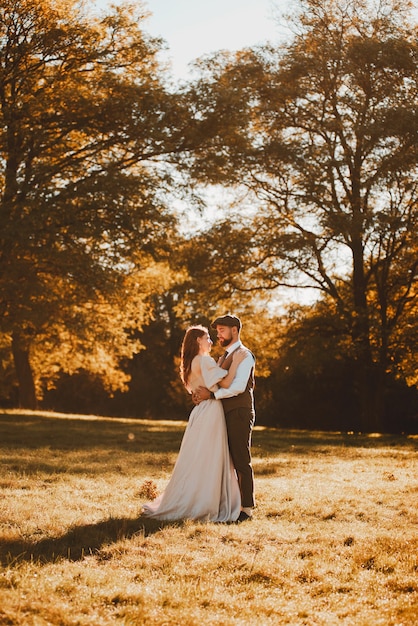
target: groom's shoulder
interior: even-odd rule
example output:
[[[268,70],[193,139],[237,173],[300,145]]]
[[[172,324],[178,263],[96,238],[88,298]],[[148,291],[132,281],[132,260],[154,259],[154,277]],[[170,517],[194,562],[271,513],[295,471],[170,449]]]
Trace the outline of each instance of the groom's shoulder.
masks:
[[[250,354],[254,360],[255,362],[255,356],[253,352],[246,346],[243,344],[241,344],[240,348],[244,350]]]

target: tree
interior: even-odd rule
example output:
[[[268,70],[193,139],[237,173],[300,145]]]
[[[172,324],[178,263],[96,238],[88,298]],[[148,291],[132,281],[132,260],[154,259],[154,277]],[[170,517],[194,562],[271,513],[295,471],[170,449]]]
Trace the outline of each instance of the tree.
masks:
[[[36,387],[31,356],[42,340],[53,344],[53,338],[70,333],[73,344],[94,343],[100,334],[98,326],[102,321],[102,335],[109,334],[109,315],[95,315],[96,333],[91,333],[92,311],[104,311],[123,297],[127,300],[126,281],[148,265],[150,260],[164,257],[167,239],[174,230],[174,220],[165,203],[164,192],[169,183],[169,176],[160,163],[163,156],[182,149],[186,122],[181,100],[167,90],[156,56],[162,42],[146,35],[141,28],[146,14],[140,5],[137,10],[120,6],[100,19],[83,12],[78,2],[53,0],[3,0],[0,11],[0,237],[0,334],[10,339],[22,406],[36,407]],[[121,328],[131,325],[126,316],[133,310],[119,306],[115,314]],[[123,354],[130,336],[119,332],[120,348]],[[72,351],[68,351],[66,367],[71,369]]]
[[[204,182],[228,181],[232,185],[245,185],[252,193],[257,208],[242,230],[239,247],[246,250],[242,279],[236,271],[235,289],[293,287],[313,288],[334,302],[338,316],[344,319],[350,333],[357,374],[357,389],[361,402],[361,428],[371,431],[379,428],[385,377],[399,362],[397,343],[399,331],[417,311],[418,168],[417,65],[418,53],[416,28],[411,25],[410,4],[388,0],[374,7],[363,1],[308,0],[302,2],[295,37],[285,47],[267,47],[219,56],[202,66],[203,77],[192,89],[191,98],[202,101],[201,115],[216,131],[194,166],[193,173]],[[225,266],[238,248],[224,248],[223,259]],[[226,103],[235,105],[240,113],[229,118]],[[215,228],[231,232],[227,220]]]

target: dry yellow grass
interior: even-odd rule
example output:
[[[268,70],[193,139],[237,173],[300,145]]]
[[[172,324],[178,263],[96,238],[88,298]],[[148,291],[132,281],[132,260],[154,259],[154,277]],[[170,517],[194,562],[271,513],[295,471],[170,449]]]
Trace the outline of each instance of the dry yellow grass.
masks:
[[[185,424],[178,422],[153,422],[6,412],[0,414],[0,559],[0,624],[21,626],[204,625],[410,626],[417,624],[418,608],[418,439],[413,437],[368,436],[255,429],[253,451],[258,502],[254,521],[239,525],[209,524],[190,522],[169,524],[141,518],[139,514],[144,495],[164,488],[176,457]]]

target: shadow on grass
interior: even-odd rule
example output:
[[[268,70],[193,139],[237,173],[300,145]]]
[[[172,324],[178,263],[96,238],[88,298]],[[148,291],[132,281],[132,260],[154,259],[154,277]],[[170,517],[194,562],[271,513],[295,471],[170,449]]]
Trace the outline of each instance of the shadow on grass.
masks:
[[[94,416],[68,416],[38,412],[0,411],[0,446],[12,450],[47,448],[51,450],[66,452],[97,449],[106,450],[118,450],[124,453],[151,452],[167,453],[178,452],[186,423],[176,421],[142,420],[98,417]],[[386,447],[406,447],[418,449],[418,435],[348,433],[344,432],[296,430],[258,427],[256,424],[253,439],[254,446],[262,448],[265,453],[283,451],[306,454],[313,450],[341,447],[379,448]]]
[[[89,416],[75,416],[37,412],[0,411],[0,446],[5,447],[9,450],[20,449],[34,450],[41,448],[65,452],[96,449],[107,450],[118,450],[123,452],[154,451],[157,437],[160,451],[171,452],[177,451],[185,428],[185,422],[112,418]]]
[[[253,455],[257,455],[257,446],[261,449],[263,453],[290,452],[296,455],[301,454],[305,455],[313,453],[334,454],[336,449],[349,448],[405,448],[418,450],[418,436],[398,434],[362,433],[353,433],[331,431],[286,430],[282,429],[267,428],[253,431]]]
[[[69,561],[78,561],[90,555],[98,555],[103,547],[124,539],[128,539],[137,535],[148,536],[158,532],[165,527],[170,526],[178,527],[183,525],[183,521],[167,522],[140,517],[135,519],[131,518],[114,518],[93,524],[82,525],[71,528],[66,534],[56,538],[48,538],[37,541],[16,541],[0,540],[0,563],[4,566],[14,567],[23,562],[33,562],[41,564],[52,563],[64,558]]]

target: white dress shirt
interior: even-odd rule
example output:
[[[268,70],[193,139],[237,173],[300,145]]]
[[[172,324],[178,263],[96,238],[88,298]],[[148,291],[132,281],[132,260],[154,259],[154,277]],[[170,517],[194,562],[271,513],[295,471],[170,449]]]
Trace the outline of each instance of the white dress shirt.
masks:
[[[219,388],[214,394],[216,399],[227,398],[237,396],[245,391],[252,369],[255,363],[254,359],[250,351],[248,351],[246,357],[239,365],[235,376],[231,384],[228,388]],[[228,347],[228,355],[236,349],[242,347],[241,341],[239,341]]]

